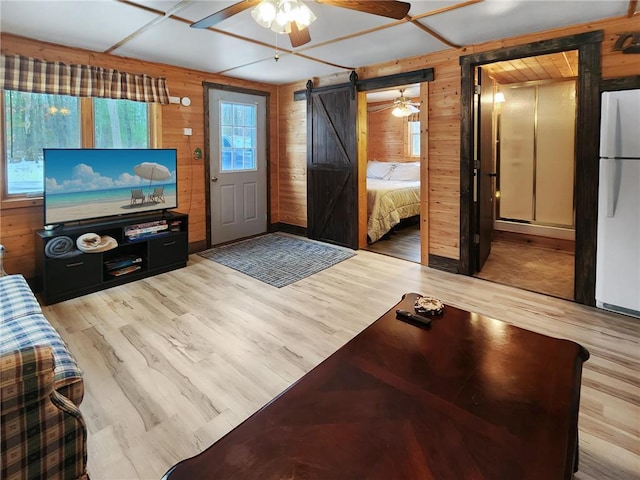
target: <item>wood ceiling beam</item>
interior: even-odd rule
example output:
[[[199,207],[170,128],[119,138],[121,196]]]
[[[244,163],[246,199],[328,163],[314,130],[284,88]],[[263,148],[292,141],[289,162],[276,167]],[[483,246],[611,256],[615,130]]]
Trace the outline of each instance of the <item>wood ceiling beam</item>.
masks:
[[[632,17],[637,13],[638,7],[638,0],[630,0],[628,9],[627,13],[627,17]]]
[[[194,21],[172,14],[178,11],[178,6],[190,3],[190,0],[185,0],[170,10],[166,12],[143,5],[130,0],[115,0],[121,3],[153,13],[161,16],[127,37],[108,49],[105,53],[110,53],[120,46],[136,37],[145,29],[167,18],[189,25]],[[289,49],[278,47],[279,53],[294,55],[312,61],[333,67],[340,68],[347,70],[353,70],[353,67],[339,65],[303,54],[298,51],[294,51]],[[274,45],[263,42],[212,27],[209,27],[202,30],[207,30],[244,41],[257,45],[273,49]],[[267,60],[262,59],[257,61],[237,66],[230,69],[225,69],[214,74],[220,74]],[[405,21],[395,22],[391,25],[404,22]]]
[[[446,45],[452,48],[460,48],[461,46],[454,43],[448,40],[433,30],[419,22],[420,21],[408,16],[404,18],[409,22],[417,27],[435,38]]]
[[[173,14],[177,11],[175,7],[166,12],[159,10],[128,0],[116,0],[118,2],[156,14],[189,25],[193,24],[193,21]],[[217,29],[213,27],[209,27],[201,30],[207,30],[211,31],[262,46],[272,48],[275,46],[269,44],[225,31]],[[293,53],[292,51],[280,47],[279,50],[288,53]],[[184,0],[179,5],[186,4],[190,3],[190,0]],[[104,53],[109,53],[113,50],[113,46],[109,51]],[[122,40],[119,44],[124,43]]]
[[[418,20],[439,14],[444,13],[482,2],[485,0],[469,0],[467,1],[444,7],[417,15],[404,17],[411,23],[451,48],[461,48],[462,46],[454,43],[445,38],[430,28],[419,22]]]
[[[303,51],[311,48],[315,48],[333,44],[334,43],[354,38],[371,33],[372,33],[405,23],[407,22],[406,18],[401,20],[395,21],[388,24],[383,25],[375,27],[365,30],[346,35],[322,42],[307,46],[297,51]]]
[[[120,3],[127,4],[127,5],[139,7],[148,12],[158,15],[158,16],[138,29],[103,52],[103,53],[110,54],[115,50],[125,44],[137,37],[145,31],[173,16],[172,14],[177,12],[187,6],[190,2],[190,0],[183,0],[165,12],[160,11],[146,6],[136,4],[127,0],[116,0]]]
[[[306,49],[321,47],[389,28],[404,23],[411,23],[444,44],[452,48],[462,47],[450,41],[417,20],[482,2],[483,0],[467,0],[467,1],[434,10],[412,17],[408,15],[403,19],[376,27],[302,48],[294,51],[286,48],[277,48],[284,54],[291,54],[312,61],[334,67],[353,70],[353,67],[339,65],[307,55],[303,54]],[[191,25],[192,21],[173,14],[188,4],[191,0],[184,0],[174,7],[166,12],[128,0],[115,0],[121,3],[156,14],[160,17],[153,20],[111,47],[103,53],[110,53],[138,36],[147,29],[168,18]],[[208,30],[257,45],[274,49],[273,45],[212,27],[203,30]],[[222,73],[263,61],[259,61],[217,72]]]
[[[483,2],[485,0],[469,0],[464,2],[463,2],[433,10],[420,14],[413,16],[412,18],[417,20],[431,16],[443,13],[458,9],[464,7]]]
[[[128,0],[115,0],[116,2],[135,7],[139,9],[144,10],[151,13],[164,16],[166,12],[144,5]]]

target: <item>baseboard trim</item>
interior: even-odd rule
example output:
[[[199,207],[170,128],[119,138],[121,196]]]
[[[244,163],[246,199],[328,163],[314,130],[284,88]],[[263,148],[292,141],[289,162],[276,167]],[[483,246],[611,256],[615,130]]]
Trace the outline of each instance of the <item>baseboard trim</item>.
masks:
[[[197,253],[206,250],[207,246],[206,244],[206,240],[200,240],[202,241],[190,242],[189,245],[188,250],[189,254]]]
[[[274,223],[269,226],[269,233],[278,232],[282,232],[307,237],[307,231],[306,227],[302,227],[294,225],[278,222],[280,223]]]
[[[429,254],[428,260],[429,262],[428,266],[435,269],[444,271],[452,273],[459,273],[459,260],[441,256]]]

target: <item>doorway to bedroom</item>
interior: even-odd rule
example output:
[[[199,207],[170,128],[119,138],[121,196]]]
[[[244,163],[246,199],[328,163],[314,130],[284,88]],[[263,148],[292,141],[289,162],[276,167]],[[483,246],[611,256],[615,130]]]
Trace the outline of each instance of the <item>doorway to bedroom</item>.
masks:
[[[367,205],[367,245],[363,249],[421,264],[420,199],[421,148],[421,133],[420,110],[425,107],[421,104],[420,83],[415,83],[366,93],[367,113],[366,131],[367,135],[366,161]]]

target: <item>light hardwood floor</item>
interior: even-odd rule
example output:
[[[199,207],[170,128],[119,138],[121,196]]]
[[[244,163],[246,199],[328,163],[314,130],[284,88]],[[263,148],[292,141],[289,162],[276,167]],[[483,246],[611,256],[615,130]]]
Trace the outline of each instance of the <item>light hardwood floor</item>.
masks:
[[[574,299],[574,253],[546,248],[535,245],[531,245],[500,240],[493,240],[491,247],[491,252],[481,271],[476,273],[476,277],[528,290],[570,300]]]
[[[420,263],[420,250],[421,246],[420,233],[420,225],[411,225],[406,227],[399,229],[386,238],[377,241],[365,247],[366,250],[413,262]]]
[[[68,343],[85,372],[86,396],[81,407],[88,427],[89,468],[92,479],[158,479],[174,462],[199,453],[290,385],[394,305],[406,291],[437,296],[447,304],[477,312],[535,331],[580,342],[592,353],[583,371],[580,421],[581,465],[577,480],[640,479],[640,321],[561,300],[473,278],[433,270],[413,263],[361,250],[355,256],[335,266],[280,290],[193,254],[186,268],[44,308],[46,314]]]

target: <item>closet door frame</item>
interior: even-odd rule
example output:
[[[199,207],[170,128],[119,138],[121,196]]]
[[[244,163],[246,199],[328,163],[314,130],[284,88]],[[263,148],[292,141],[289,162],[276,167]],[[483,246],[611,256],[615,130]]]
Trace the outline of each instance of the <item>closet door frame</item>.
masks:
[[[476,230],[473,205],[474,197],[474,103],[474,68],[488,63],[572,50],[579,50],[577,89],[576,168],[576,229],[574,289],[575,302],[595,307],[595,275],[597,231],[597,194],[599,167],[598,159],[599,141],[601,62],[601,46],[604,36],[603,30],[591,32],[494,50],[460,57],[461,75],[460,216],[460,243],[459,274],[473,275],[476,262],[473,234]]]

